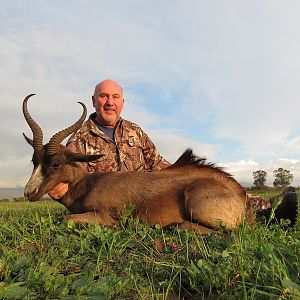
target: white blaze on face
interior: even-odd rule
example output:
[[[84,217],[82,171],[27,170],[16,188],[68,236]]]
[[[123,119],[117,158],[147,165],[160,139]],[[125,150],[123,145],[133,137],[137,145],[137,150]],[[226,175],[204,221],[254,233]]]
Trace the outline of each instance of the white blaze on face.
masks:
[[[44,180],[44,178],[42,172],[42,168],[40,164],[33,170],[31,177],[25,187],[25,194],[27,195],[36,194]]]

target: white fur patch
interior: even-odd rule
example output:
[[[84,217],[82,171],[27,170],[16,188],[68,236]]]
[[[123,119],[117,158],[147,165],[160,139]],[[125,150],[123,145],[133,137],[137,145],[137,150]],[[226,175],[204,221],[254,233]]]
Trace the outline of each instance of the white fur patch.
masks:
[[[25,194],[36,194],[44,180],[44,178],[42,172],[42,168],[40,164],[33,170],[31,177],[25,187]]]

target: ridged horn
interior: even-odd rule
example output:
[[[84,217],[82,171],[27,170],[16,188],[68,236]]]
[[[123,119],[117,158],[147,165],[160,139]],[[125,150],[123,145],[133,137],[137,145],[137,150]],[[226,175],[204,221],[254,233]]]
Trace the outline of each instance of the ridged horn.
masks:
[[[31,116],[28,111],[27,104],[29,98],[35,95],[36,94],[31,94],[27,96],[26,96],[24,100],[23,101],[23,114],[28,124],[32,131],[33,135],[33,146],[34,150],[40,150],[43,146],[43,134],[42,130],[36,122],[35,122]]]
[[[83,108],[83,112],[79,120],[71,126],[65,129],[60,131],[57,133],[53,135],[48,144],[47,149],[47,153],[51,155],[52,154],[58,153],[60,150],[60,145],[63,140],[68,136],[79,129],[86,118],[87,112],[86,106],[81,102],[77,102],[82,105]]]

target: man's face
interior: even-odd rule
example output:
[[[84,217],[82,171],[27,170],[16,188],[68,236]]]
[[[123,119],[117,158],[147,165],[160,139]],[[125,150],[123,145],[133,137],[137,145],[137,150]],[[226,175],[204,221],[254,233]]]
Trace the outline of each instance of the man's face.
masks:
[[[96,111],[97,116],[96,120],[102,125],[109,127],[114,127],[119,119],[124,103],[123,94],[121,87],[115,82],[111,80],[108,80],[101,83],[97,86],[93,97],[92,98],[94,107]]]

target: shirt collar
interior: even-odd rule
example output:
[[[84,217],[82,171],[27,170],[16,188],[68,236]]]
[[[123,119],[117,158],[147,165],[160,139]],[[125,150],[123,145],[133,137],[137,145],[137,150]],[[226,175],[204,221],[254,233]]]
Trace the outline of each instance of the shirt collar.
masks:
[[[103,134],[96,125],[94,121],[95,117],[96,119],[96,114],[94,111],[89,117],[88,121],[86,125],[87,125],[87,130],[90,131],[91,131],[96,134],[99,135],[101,134],[101,137]],[[123,121],[124,120],[120,117],[115,127],[115,130],[120,127]]]

